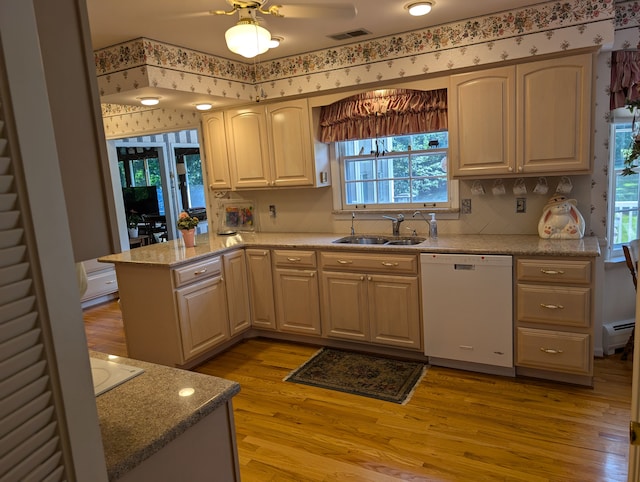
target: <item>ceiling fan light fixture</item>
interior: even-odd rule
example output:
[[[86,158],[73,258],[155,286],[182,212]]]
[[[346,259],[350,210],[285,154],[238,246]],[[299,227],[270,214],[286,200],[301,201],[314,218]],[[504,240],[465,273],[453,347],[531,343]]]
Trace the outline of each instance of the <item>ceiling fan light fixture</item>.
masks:
[[[271,40],[271,35],[268,30],[258,25],[256,21],[251,19],[241,19],[237,24],[226,31],[225,36],[227,47],[233,52],[247,58],[252,58],[267,51]]]
[[[146,106],[150,106],[157,105],[160,101],[158,97],[143,97],[139,98],[141,104]]]
[[[270,49],[277,48],[284,39],[281,37],[276,36],[272,36],[269,43],[269,47]]]
[[[408,11],[410,15],[415,16],[422,16],[428,14],[432,10],[433,6],[433,2],[428,1],[424,2],[419,2],[407,4],[405,7]]]
[[[212,108],[212,104],[210,103],[199,103],[195,105],[196,109],[202,111],[210,110]]]

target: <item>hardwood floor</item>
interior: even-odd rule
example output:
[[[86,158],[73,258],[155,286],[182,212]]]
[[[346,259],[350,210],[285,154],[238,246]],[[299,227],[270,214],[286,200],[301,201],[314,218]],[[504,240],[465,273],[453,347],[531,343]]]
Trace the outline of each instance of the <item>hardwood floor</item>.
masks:
[[[242,389],[233,402],[241,473],[243,482],[290,481],[579,481],[626,481],[631,391],[632,361],[620,361],[620,354],[595,360],[596,380],[594,389],[527,379],[513,379],[431,366],[407,406],[281,381],[288,373],[308,359],[319,348],[260,339],[253,339],[240,344],[198,367],[196,371],[237,381]],[[118,305],[114,302],[85,310],[86,332],[91,349],[127,356]]]

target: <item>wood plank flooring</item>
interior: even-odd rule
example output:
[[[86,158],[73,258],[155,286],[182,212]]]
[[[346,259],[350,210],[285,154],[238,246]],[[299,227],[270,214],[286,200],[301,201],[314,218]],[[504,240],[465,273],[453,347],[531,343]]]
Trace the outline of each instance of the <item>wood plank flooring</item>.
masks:
[[[282,381],[285,376],[315,353],[318,347],[255,338],[242,343],[198,367],[196,371],[237,381],[242,389],[233,402],[241,474],[243,482],[294,481],[558,481],[603,482],[626,481],[631,391],[632,361],[621,361],[619,354],[595,360],[596,379],[594,389],[527,379],[514,379],[431,366],[407,406]],[[112,302],[85,310],[85,324],[89,347],[95,350],[126,356],[123,330],[117,303]]]

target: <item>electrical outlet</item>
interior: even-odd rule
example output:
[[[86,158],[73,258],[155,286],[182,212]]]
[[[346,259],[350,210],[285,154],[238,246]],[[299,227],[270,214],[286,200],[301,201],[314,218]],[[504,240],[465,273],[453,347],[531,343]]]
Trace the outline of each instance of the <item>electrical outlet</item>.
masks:
[[[272,217],[276,217],[276,206],[274,205],[269,205],[269,215]]]
[[[526,198],[516,198],[516,212],[519,213],[525,213],[526,211]]]
[[[472,199],[468,198],[466,199],[462,199],[461,202],[461,213],[464,214],[471,214],[472,210],[471,205],[471,200]]]

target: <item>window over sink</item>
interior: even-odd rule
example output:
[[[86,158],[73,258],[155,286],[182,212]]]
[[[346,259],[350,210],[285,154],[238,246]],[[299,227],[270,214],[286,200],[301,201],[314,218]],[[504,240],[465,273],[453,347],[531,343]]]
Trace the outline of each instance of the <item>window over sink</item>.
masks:
[[[369,139],[344,141],[338,143],[339,162],[341,174],[342,200],[342,210],[362,209],[385,209],[450,208],[457,205],[457,192],[448,176],[448,133],[444,131],[392,136]]]

